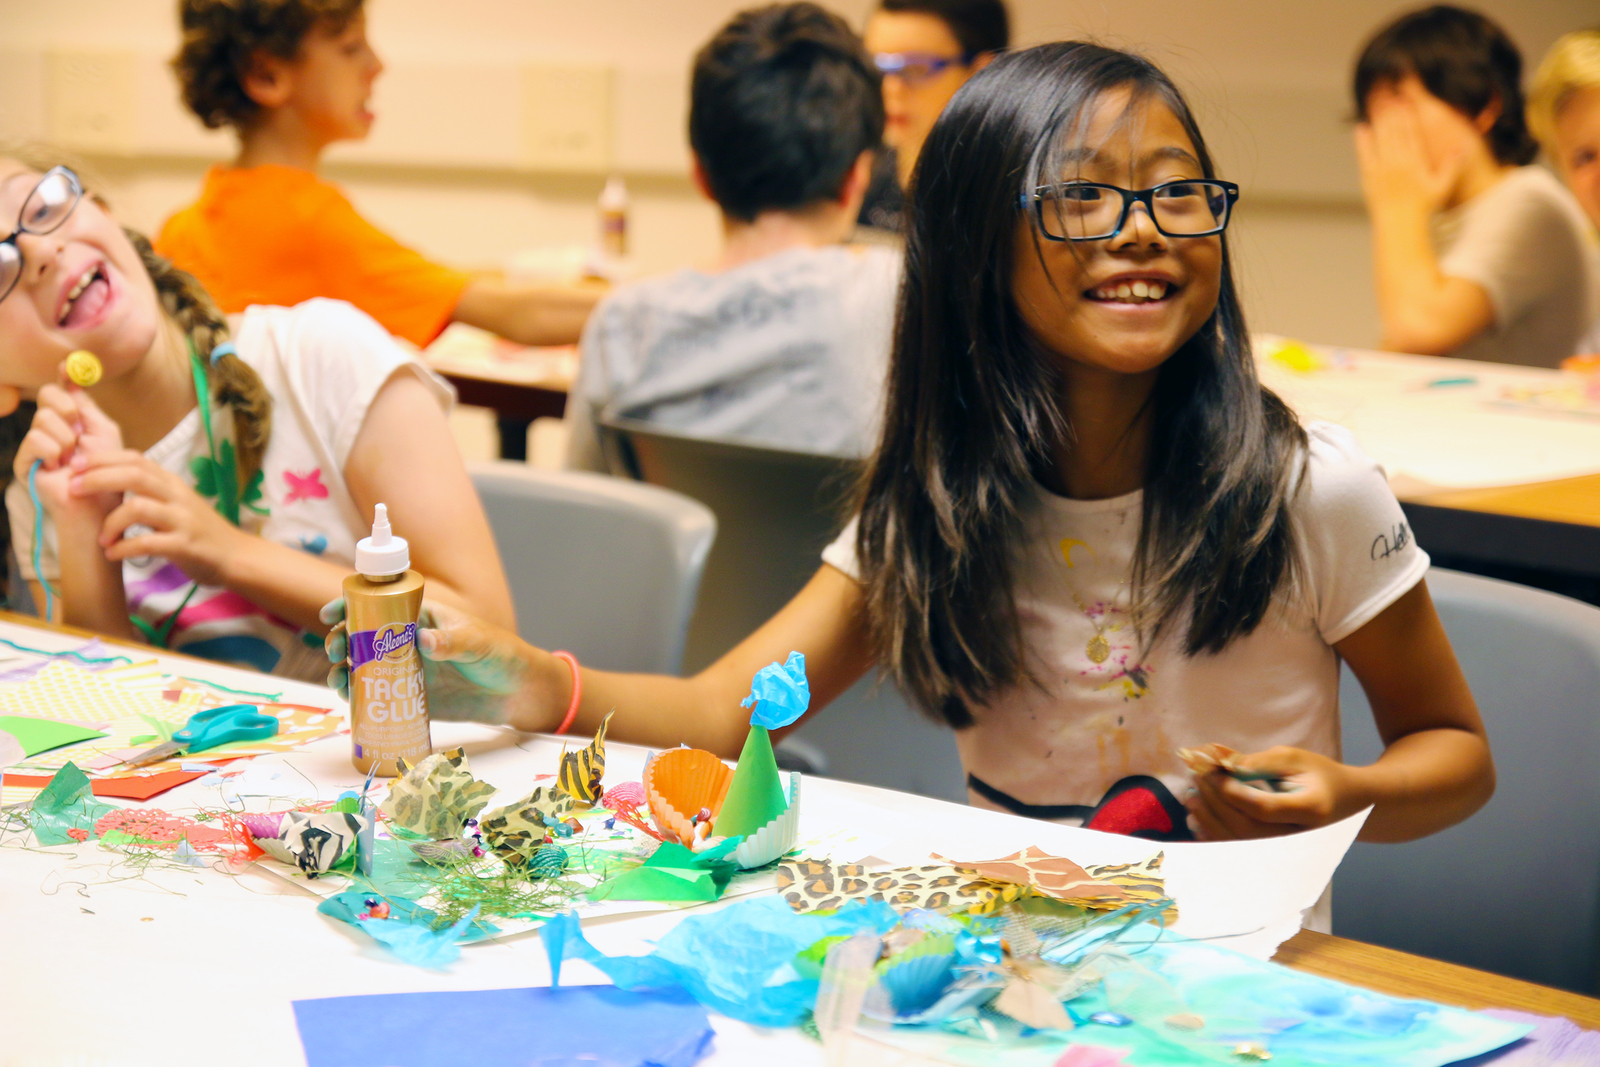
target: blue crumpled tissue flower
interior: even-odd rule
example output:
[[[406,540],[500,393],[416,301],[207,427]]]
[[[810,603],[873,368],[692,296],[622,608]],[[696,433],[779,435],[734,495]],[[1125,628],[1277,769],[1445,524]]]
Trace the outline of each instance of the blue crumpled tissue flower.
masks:
[[[582,959],[606,973],[620,989],[635,990],[683,986],[705,1007],[753,1025],[776,1027],[796,1025],[815,1004],[819,981],[800,977],[791,962],[797,954],[823,938],[868,930],[881,934],[894,927],[899,917],[884,901],[853,902],[832,915],[796,914],[787,902],[776,896],[741,901],[718,911],[688,917],[660,940],[655,951],[645,956],[607,956],[584,939],[576,913],[570,912],[549,919],[539,930],[550,959],[552,985],[559,985],[561,963],[566,956]]]
[[[741,702],[743,707],[752,707],[751,724],[771,730],[789,725],[805,713],[809,705],[810,694],[803,653],[792,651],[784,664],[773,663],[760,669],[753,678],[750,696]]]

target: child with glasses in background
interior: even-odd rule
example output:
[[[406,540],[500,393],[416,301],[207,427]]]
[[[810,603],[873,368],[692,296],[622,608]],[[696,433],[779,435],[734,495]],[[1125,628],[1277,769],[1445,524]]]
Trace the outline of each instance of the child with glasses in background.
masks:
[[[886,116],[885,151],[880,155],[862,212],[862,225],[897,232],[903,229],[904,192],[931,127],[956,91],[1010,44],[1009,15],[1003,0],[884,0],[869,18],[862,37],[882,76]]]
[[[1547,171],[1532,164],[1539,148],[1527,129],[1518,50],[1501,28],[1476,12],[1441,4],[1405,15],[1373,36],[1357,61],[1353,87],[1358,124],[1354,138],[1373,235],[1376,288],[1385,349],[1551,368],[1573,353],[1600,313],[1600,258],[1587,221],[1571,194]]]
[[[210,168],[198,201],[171,216],[156,239],[156,250],[201,281],[225,313],[237,313],[252,305],[294,305],[317,296],[345,300],[371,315],[392,334],[425,347],[453,320],[482,328],[522,344],[551,345],[575,342],[599,292],[575,287],[512,286],[435,263],[366,221],[338,188],[316,176],[322,155],[332,143],[365,139],[375,118],[369,106],[374,81],[384,68],[367,39],[364,0],[179,0],[182,46],[173,61],[185,103],[207,128],[232,127],[240,145],[235,162]]]
[[[122,229],[65,166],[33,165],[0,155],[0,299],[0,414],[19,420],[24,396],[38,400],[5,497],[16,554],[37,606],[59,622],[303,680],[323,677],[317,609],[339,591],[378,502],[386,503],[395,529],[410,541],[414,566],[427,577],[429,595],[507,626],[515,625],[509,592],[487,522],[451,436],[445,413],[451,392],[370,318],[345,303],[315,299],[293,308],[251,307],[232,327],[195,280],[156,254],[141,235]],[[80,350],[95,355],[85,387],[70,383],[63,369]]]
[[[1482,723],[1423,582],[1427,564],[1380,469],[1340,427],[1302,424],[1257,378],[1225,240],[1236,189],[1218,179],[1194,116],[1174,83],[1148,60],[1088,43],[1058,43],[1002,55],[954,97],[923,148],[940,160],[916,181],[883,432],[856,494],[856,515],[805,590],[753,635],[692,679],[583,671],[577,729],[592,729],[615,708],[610,735],[662,748],[683,742],[733,755],[749,723],[738,701],[756,670],[796,649],[806,656],[814,714],[876,664],[956,737],[973,804],[1160,840],[1263,836],[1321,825],[1373,806],[1364,837],[1404,841],[1462,821],[1491,796],[1495,777]],[[561,721],[574,692],[568,664],[455,612],[430,609],[419,642],[449,706],[473,711],[541,731]],[[1338,701],[1341,659],[1365,686],[1387,750],[1370,767],[1341,764]]]

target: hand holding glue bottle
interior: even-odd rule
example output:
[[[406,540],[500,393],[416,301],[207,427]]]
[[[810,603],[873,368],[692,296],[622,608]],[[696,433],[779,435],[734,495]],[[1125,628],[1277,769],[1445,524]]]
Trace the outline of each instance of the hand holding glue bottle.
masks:
[[[343,582],[347,616],[350,717],[354,767],[386,778],[398,775],[397,758],[414,766],[430,753],[431,744],[422,661],[417,646],[418,621],[423,598],[424,578],[410,567],[408,541],[392,534],[385,504],[376,504],[372,535],[356,543],[355,573]]]

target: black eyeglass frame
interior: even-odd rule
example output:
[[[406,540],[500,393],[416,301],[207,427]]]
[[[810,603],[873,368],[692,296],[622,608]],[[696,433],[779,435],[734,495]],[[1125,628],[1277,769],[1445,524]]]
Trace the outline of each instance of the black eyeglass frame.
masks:
[[[10,235],[0,241],[0,248],[8,244],[14,249],[17,259],[17,272],[0,296],[0,301],[6,299],[19,283],[25,268],[25,259],[17,242],[18,237],[24,233],[35,236],[44,236],[60,228],[72,214],[83,195],[82,183],[74,171],[67,167],[58,165],[45,173],[28,193],[20,207],[16,227]],[[28,228],[23,221],[28,205],[44,183],[59,174],[68,179],[72,193],[71,201],[57,222],[48,228],[41,230]]]
[[[1032,209],[1037,230],[1048,240],[1062,242],[1079,242],[1111,239],[1119,235],[1125,226],[1133,204],[1140,203],[1158,232],[1167,237],[1184,238],[1212,236],[1224,232],[1231,220],[1232,209],[1241,194],[1237,184],[1217,179],[1179,179],[1162,183],[1143,190],[1130,190],[1109,184],[1088,182],[1066,182],[1037,187],[1033,192],[1020,194],[1019,205],[1023,210]],[[1122,196],[1122,206],[1115,227],[1107,234],[1079,237],[1053,235],[1045,226],[1043,206],[1050,193],[1065,188],[1092,188],[1113,191]],[[1153,200],[1156,194],[1163,189],[1180,185],[1203,185],[1221,189],[1224,197],[1224,213],[1220,224],[1209,230],[1191,233],[1174,233],[1163,228],[1158,220]]]

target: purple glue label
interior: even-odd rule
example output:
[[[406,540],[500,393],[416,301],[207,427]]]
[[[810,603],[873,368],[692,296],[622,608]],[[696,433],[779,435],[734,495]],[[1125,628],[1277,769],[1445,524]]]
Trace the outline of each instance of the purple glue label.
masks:
[[[406,656],[415,645],[417,623],[391,623],[374,630],[354,632],[349,635],[349,651],[351,668],[356,669],[368,663],[398,660]]]

